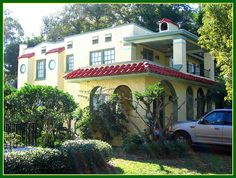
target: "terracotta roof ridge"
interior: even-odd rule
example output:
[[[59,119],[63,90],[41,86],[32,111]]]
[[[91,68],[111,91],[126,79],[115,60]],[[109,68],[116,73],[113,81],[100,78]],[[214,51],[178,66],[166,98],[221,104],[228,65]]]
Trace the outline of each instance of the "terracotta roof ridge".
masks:
[[[18,55],[18,59],[23,58],[30,58],[36,55],[35,54],[34,52],[30,53],[23,54],[19,56]]]

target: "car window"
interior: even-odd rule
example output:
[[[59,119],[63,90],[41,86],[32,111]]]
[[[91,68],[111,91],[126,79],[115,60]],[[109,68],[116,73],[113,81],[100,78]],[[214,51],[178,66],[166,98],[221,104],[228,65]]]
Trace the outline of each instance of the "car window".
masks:
[[[227,125],[232,125],[232,112],[226,112],[225,117],[225,119],[224,124]]]
[[[226,113],[222,112],[212,112],[211,114],[207,115],[204,119],[204,120],[203,124],[208,125],[223,125],[224,121],[224,114]]]

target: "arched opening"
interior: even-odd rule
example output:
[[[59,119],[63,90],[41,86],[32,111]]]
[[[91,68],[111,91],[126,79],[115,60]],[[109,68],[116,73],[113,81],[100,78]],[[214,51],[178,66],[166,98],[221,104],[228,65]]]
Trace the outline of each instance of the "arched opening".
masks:
[[[189,120],[193,120],[194,118],[194,101],[193,92],[191,87],[188,87],[186,91],[186,119]]]
[[[160,111],[160,118],[164,118],[163,119],[161,122],[162,125],[166,124],[166,120],[164,119],[169,118],[173,113],[173,118],[176,122],[178,119],[177,107],[178,105],[177,100],[177,96],[174,88],[171,83],[165,80],[161,82],[162,86],[164,87],[165,93],[166,96],[163,98],[163,102],[165,103],[170,102],[164,109]],[[156,102],[153,102],[153,112],[155,112],[157,104]]]
[[[204,115],[205,111],[205,100],[204,93],[202,89],[203,88],[199,88],[197,92],[197,117],[198,119],[202,117]]]
[[[164,31],[168,29],[168,27],[167,23],[162,23],[161,26],[161,31]]]
[[[101,86],[96,86],[98,87],[95,87],[91,90],[90,95],[90,107],[93,109],[97,109],[100,104],[101,106],[101,104],[106,102],[107,100],[108,102],[108,95]]]
[[[120,99],[120,103],[127,113],[128,112],[131,110],[132,98],[132,92],[130,88],[127,86],[125,85],[121,85],[117,87],[114,91],[114,93],[118,95]]]
[[[208,112],[212,111],[213,107],[212,109],[212,98],[213,100],[212,96],[212,92],[209,90],[208,89],[206,97],[207,111]]]

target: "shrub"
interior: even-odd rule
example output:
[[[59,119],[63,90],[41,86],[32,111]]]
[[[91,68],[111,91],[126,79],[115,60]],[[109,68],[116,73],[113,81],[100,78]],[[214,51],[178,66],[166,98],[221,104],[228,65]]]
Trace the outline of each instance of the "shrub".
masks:
[[[127,136],[123,138],[123,148],[125,152],[130,153],[134,153],[140,150],[140,146],[143,144],[143,140],[142,137],[136,134],[132,134],[134,135],[127,135]]]
[[[116,108],[117,101],[110,100],[105,103],[98,105],[96,109],[93,109],[87,106],[84,110],[83,108],[82,115],[80,111],[78,114],[80,116],[80,120],[78,121],[77,126],[76,126],[79,132],[81,138],[88,139],[94,139],[97,132],[101,134],[101,138],[100,139],[109,143],[111,143],[113,139],[117,136],[122,136],[126,133],[127,133],[126,123],[128,122],[125,115],[123,113],[120,108]]]
[[[71,170],[67,163],[68,161],[67,156],[62,154],[61,151],[55,149],[51,149],[41,148],[42,149],[38,149],[26,151],[22,151],[10,152],[9,154],[5,154],[4,157],[4,173],[7,174],[36,174],[41,173],[39,174],[50,173],[61,173],[66,172]]]
[[[141,148],[144,153],[148,156],[153,158],[168,157],[178,157],[182,156],[189,150],[189,146],[185,143],[176,141],[167,141],[169,140],[161,142],[160,141],[147,143],[143,144]]]
[[[107,161],[109,161],[111,156],[112,148],[108,143],[102,141],[96,140],[71,140],[63,143],[63,144],[60,148],[64,154],[68,155],[68,157],[70,161],[70,166],[75,170],[84,170],[93,171],[97,168],[105,166]]]
[[[41,174],[72,173],[94,173],[97,169],[101,168],[106,165],[106,162],[110,160],[112,150],[111,146],[107,143],[101,141],[95,140],[71,140],[63,143],[61,147],[58,149],[41,148],[36,150],[22,151],[11,152],[4,155],[4,174]]]

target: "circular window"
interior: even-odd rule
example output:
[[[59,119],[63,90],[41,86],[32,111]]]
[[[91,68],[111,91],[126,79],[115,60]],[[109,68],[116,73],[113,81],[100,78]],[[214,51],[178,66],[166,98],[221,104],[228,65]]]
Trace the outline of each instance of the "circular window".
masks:
[[[51,70],[55,69],[56,64],[55,60],[50,60],[49,65],[49,69]]]
[[[23,63],[20,67],[20,71],[22,74],[26,72],[26,65],[24,64]]]

